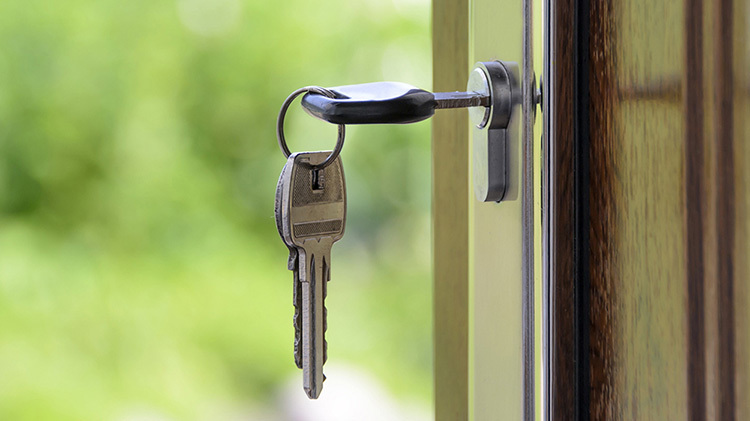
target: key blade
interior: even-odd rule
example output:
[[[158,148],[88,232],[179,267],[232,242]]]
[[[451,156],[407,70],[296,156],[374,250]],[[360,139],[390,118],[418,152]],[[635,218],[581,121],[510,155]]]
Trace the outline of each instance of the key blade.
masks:
[[[477,107],[481,106],[486,107],[490,107],[490,96],[486,94],[478,92],[442,92],[434,94],[436,103],[435,109],[465,108],[468,107]]]
[[[303,337],[303,388],[310,399],[317,399],[321,392],[325,378],[323,374],[323,367],[326,355],[325,347],[324,314],[324,297],[326,276],[324,272],[324,262],[327,258],[326,250],[330,250],[330,240],[323,239],[319,242],[315,239],[311,239],[306,242],[306,248],[300,253],[306,256],[300,259],[300,263],[305,269],[306,279],[301,282],[303,295],[302,299],[303,317],[302,333]]]

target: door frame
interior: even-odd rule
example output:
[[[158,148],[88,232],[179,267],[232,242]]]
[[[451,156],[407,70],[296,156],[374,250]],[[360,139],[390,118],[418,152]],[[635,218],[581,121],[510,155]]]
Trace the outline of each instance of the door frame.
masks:
[[[535,227],[541,222],[534,204],[534,177],[533,130],[535,101],[532,44],[532,0],[433,0],[433,90],[438,91],[456,91],[464,88],[475,62],[499,59],[518,63],[522,82],[523,101],[513,113],[510,123],[518,126],[517,136],[509,141],[509,193],[506,201],[499,203],[480,203],[474,197],[471,178],[470,128],[466,110],[452,110],[439,113],[432,120],[434,308],[434,385],[436,420],[496,419],[500,413],[510,419],[534,419],[538,403],[535,343],[535,262],[542,256],[534,242]]]

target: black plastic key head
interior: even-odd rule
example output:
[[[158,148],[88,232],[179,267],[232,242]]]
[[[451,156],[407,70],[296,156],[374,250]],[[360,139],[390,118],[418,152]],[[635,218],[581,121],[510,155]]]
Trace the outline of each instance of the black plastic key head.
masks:
[[[432,116],[436,107],[436,101],[433,93],[399,82],[375,82],[370,83],[329,88],[337,97],[331,98],[319,94],[309,93],[302,98],[302,104],[305,110],[315,117],[334,124],[397,124],[412,123],[424,120]]]

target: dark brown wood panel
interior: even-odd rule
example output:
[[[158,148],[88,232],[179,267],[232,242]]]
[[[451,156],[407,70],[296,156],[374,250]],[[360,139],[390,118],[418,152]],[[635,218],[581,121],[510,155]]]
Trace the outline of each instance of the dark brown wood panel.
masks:
[[[550,222],[550,419],[749,419],[748,388],[750,340],[748,270],[750,160],[748,128],[748,0],[658,0],[647,2],[632,0],[566,0],[550,3],[552,105],[549,190]]]
[[[579,391],[579,380],[586,380],[579,372],[582,368],[578,356],[579,346],[577,321],[582,317],[578,315],[576,275],[576,232],[575,163],[576,147],[573,112],[556,112],[553,120],[546,110],[573,110],[576,103],[574,96],[577,65],[574,52],[577,4],[576,0],[547,1],[550,20],[546,43],[548,62],[546,91],[553,91],[545,97],[545,118],[549,139],[549,193],[549,279],[549,373],[550,379],[549,420],[579,419],[579,404],[587,393]]]
[[[704,264],[705,244],[709,239],[703,235],[706,223],[704,207],[712,208],[706,200],[706,180],[704,168],[704,126],[703,109],[704,105],[703,38],[702,0],[686,0],[684,16],[685,51],[684,70],[685,77],[681,81],[686,124],[684,158],[685,162],[685,217],[686,252],[687,328],[687,367],[690,377],[687,386],[687,397],[688,415],[691,420],[706,420],[706,383],[707,367],[705,319],[705,269]],[[689,204],[701,204],[697,206]]]
[[[580,391],[580,381],[586,379],[579,371],[589,369],[581,366],[578,356],[579,352],[578,321],[586,316],[578,314],[580,307],[577,303],[577,285],[576,212],[575,167],[576,145],[573,112],[556,112],[553,119],[545,112],[546,126],[550,137],[548,165],[549,171],[549,254],[549,371],[550,381],[549,420],[568,420],[579,419],[580,405],[588,391]],[[576,105],[574,92],[577,72],[575,45],[577,1],[573,0],[547,1],[550,20],[546,43],[546,55],[550,64],[546,75],[547,87],[554,86],[554,91],[545,97],[545,109],[561,110],[574,110]]]
[[[713,3],[712,39],[715,68],[714,80],[715,84],[713,104],[715,119],[712,147],[716,150],[716,175],[715,182],[717,211],[716,216],[717,248],[716,259],[717,275],[716,279],[717,303],[716,331],[718,335],[717,363],[717,411],[710,415],[716,415],[717,419],[728,420],[734,419],[736,410],[735,387],[736,358],[735,351],[735,316],[734,285],[736,281],[733,262],[737,258],[733,254],[735,239],[736,220],[735,207],[735,169],[733,102],[734,90],[733,35],[732,0],[718,0]]]
[[[748,243],[750,236],[750,60],[750,1],[735,0],[732,4],[729,13],[733,22],[731,31],[732,45],[732,80],[733,127],[732,138],[733,142],[734,196],[735,205],[733,257],[732,261],[734,286],[735,366],[735,390],[736,420],[750,420],[750,273],[750,250]]]

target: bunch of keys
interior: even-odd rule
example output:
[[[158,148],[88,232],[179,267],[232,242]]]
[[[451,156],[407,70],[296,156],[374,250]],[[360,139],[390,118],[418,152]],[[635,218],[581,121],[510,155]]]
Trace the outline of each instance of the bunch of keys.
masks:
[[[277,228],[282,239],[289,250],[288,270],[293,271],[294,284],[293,289],[294,316],[293,321],[295,331],[294,348],[294,357],[297,367],[303,370],[303,388],[310,399],[317,399],[321,392],[324,379],[323,366],[327,359],[327,344],[325,340],[327,317],[324,301],[327,293],[327,283],[330,278],[331,246],[343,236],[346,213],[346,194],[343,168],[339,154],[343,145],[344,125],[339,125],[339,140],[334,151],[290,153],[283,134],[283,120],[289,105],[295,97],[304,92],[313,92],[328,95],[330,91],[315,87],[308,87],[296,91],[289,96],[282,107],[278,118],[277,133],[279,143],[287,159],[278,182],[275,200],[275,213]]]
[[[294,321],[295,333],[294,352],[296,365],[303,370],[304,389],[312,400],[318,397],[325,377],[322,372],[327,352],[325,340],[326,312],[324,305],[327,283],[330,277],[330,253],[332,245],[343,236],[346,212],[346,196],[343,169],[339,156],[344,140],[345,124],[379,124],[412,123],[430,118],[437,109],[474,107],[475,131],[475,191],[480,201],[501,201],[506,191],[506,133],[513,105],[520,103],[516,63],[492,61],[478,63],[471,74],[466,92],[429,92],[399,82],[380,82],[331,88],[307,87],[296,90],[283,102],[277,121],[277,134],[279,145],[288,159],[280,177],[276,193],[276,220],[279,233],[289,249],[288,269],[294,271]],[[296,97],[307,92],[302,101],[303,108],[314,117],[338,125],[338,141],[333,151],[290,153],[284,137],[283,122],[288,107]]]

